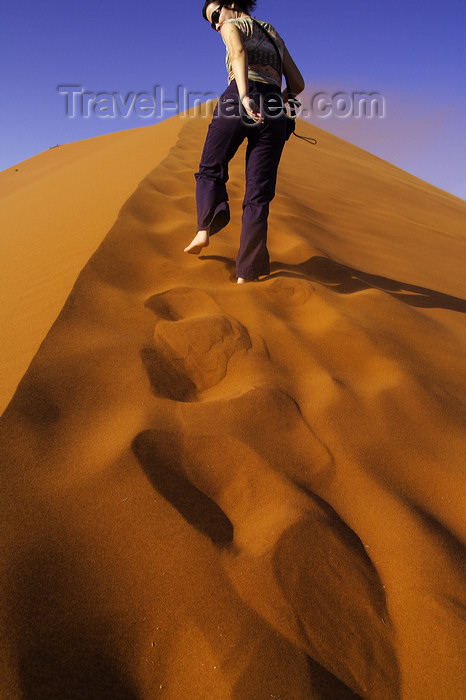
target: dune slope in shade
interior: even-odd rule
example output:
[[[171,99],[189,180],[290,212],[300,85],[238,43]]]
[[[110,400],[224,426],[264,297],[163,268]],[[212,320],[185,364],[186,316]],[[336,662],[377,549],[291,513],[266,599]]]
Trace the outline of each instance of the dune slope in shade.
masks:
[[[293,141],[286,148],[269,226],[272,275],[262,283],[240,286],[233,284],[241,205],[243,164],[240,154],[231,167],[231,222],[199,259],[182,253],[195,228],[194,179],[206,126],[205,119],[187,119],[165,159],[146,176],[122,208],[113,227],[83,269],[61,313],[39,349],[0,422],[2,478],[2,543],[1,694],[13,698],[96,698],[254,700],[259,698],[380,700],[461,697],[464,630],[464,521],[462,517],[465,453],[464,281],[460,273],[466,244],[463,229],[466,207],[462,202],[333,137],[319,131],[317,150]]]

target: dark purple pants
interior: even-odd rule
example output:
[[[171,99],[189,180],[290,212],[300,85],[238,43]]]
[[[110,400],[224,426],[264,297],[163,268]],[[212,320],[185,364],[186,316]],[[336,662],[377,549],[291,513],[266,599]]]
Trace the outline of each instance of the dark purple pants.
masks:
[[[246,157],[246,185],[244,198],[240,246],[236,263],[236,276],[251,279],[270,273],[267,245],[267,224],[270,201],[274,198],[278,166],[285,141],[286,121],[279,88],[269,84],[249,80],[249,94],[258,105],[262,105],[266,120],[261,124],[254,123],[246,114],[240,104],[236,82],[232,81],[217,103],[207,135],[198,171],[195,175],[198,230],[208,230],[211,236],[228,224],[230,216],[226,186],[228,179],[228,164],[245,138],[248,142]]]

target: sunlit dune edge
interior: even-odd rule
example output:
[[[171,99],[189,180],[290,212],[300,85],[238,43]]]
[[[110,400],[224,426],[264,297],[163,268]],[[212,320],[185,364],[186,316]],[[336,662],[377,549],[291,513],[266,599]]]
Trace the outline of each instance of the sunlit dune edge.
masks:
[[[0,173],[0,219],[1,223],[0,248],[1,271],[0,280],[0,322],[3,330],[0,345],[0,363],[3,369],[0,384],[0,404],[3,409],[10,399],[21,377],[64,303],[80,271],[114,222],[122,205],[145,175],[165,158],[183,123],[181,118],[154,126],[120,132],[55,147]]]
[[[317,147],[292,138],[285,147],[269,223],[270,276],[255,284],[236,286],[234,261],[238,244],[244,177],[244,146],[231,164],[229,186],[232,221],[197,258],[182,253],[195,231],[194,177],[209,120],[189,117],[51,150],[0,175],[2,217],[11,225],[2,241],[7,257],[1,291],[5,412],[0,420],[2,479],[2,591],[0,696],[14,698],[237,699],[278,698],[459,699],[464,685],[464,522],[466,285],[464,281],[466,203],[307,123],[299,122],[297,132],[317,138]]]

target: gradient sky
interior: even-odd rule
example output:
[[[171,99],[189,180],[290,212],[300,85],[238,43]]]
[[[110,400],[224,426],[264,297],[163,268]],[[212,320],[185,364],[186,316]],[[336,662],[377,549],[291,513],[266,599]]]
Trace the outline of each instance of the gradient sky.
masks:
[[[451,193],[466,199],[466,99],[465,88],[466,48],[466,0],[293,0],[259,0],[254,15],[271,22],[284,38],[307,83],[306,99],[317,92],[380,92],[385,98],[386,114],[384,118],[324,118],[313,115],[311,121]],[[188,91],[221,94],[226,85],[223,41],[201,17],[202,1],[93,0],[67,1],[4,0],[1,11],[0,44],[3,84],[0,117],[0,169],[4,169],[53,146],[106,133],[156,123],[157,117],[144,118],[133,113],[128,117],[100,118],[92,112],[89,118],[66,116],[64,95],[58,93],[57,85],[79,85],[89,93],[153,93],[155,84],[163,87],[165,99],[175,99],[178,84],[185,86]]]

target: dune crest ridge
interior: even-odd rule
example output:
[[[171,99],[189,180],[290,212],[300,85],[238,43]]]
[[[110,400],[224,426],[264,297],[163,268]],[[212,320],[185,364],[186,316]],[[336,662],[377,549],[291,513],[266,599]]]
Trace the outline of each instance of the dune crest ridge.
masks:
[[[235,286],[234,267],[241,211],[243,162],[239,153],[230,169],[231,223],[198,259],[182,253],[195,228],[194,178],[207,125],[205,118],[187,118],[170,131],[170,149],[122,206],[114,224],[79,275],[59,315],[30,364],[0,422],[2,479],[2,548],[1,693],[7,697],[249,700],[258,698],[404,700],[458,698],[464,685],[464,527],[462,490],[466,447],[464,430],[465,354],[465,203],[312,126],[300,124],[300,131],[318,136],[316,149],[292,140],[285,149],[269,226],[272,275],[256,284]],[[147,131],[148,145],[162,126]]]

